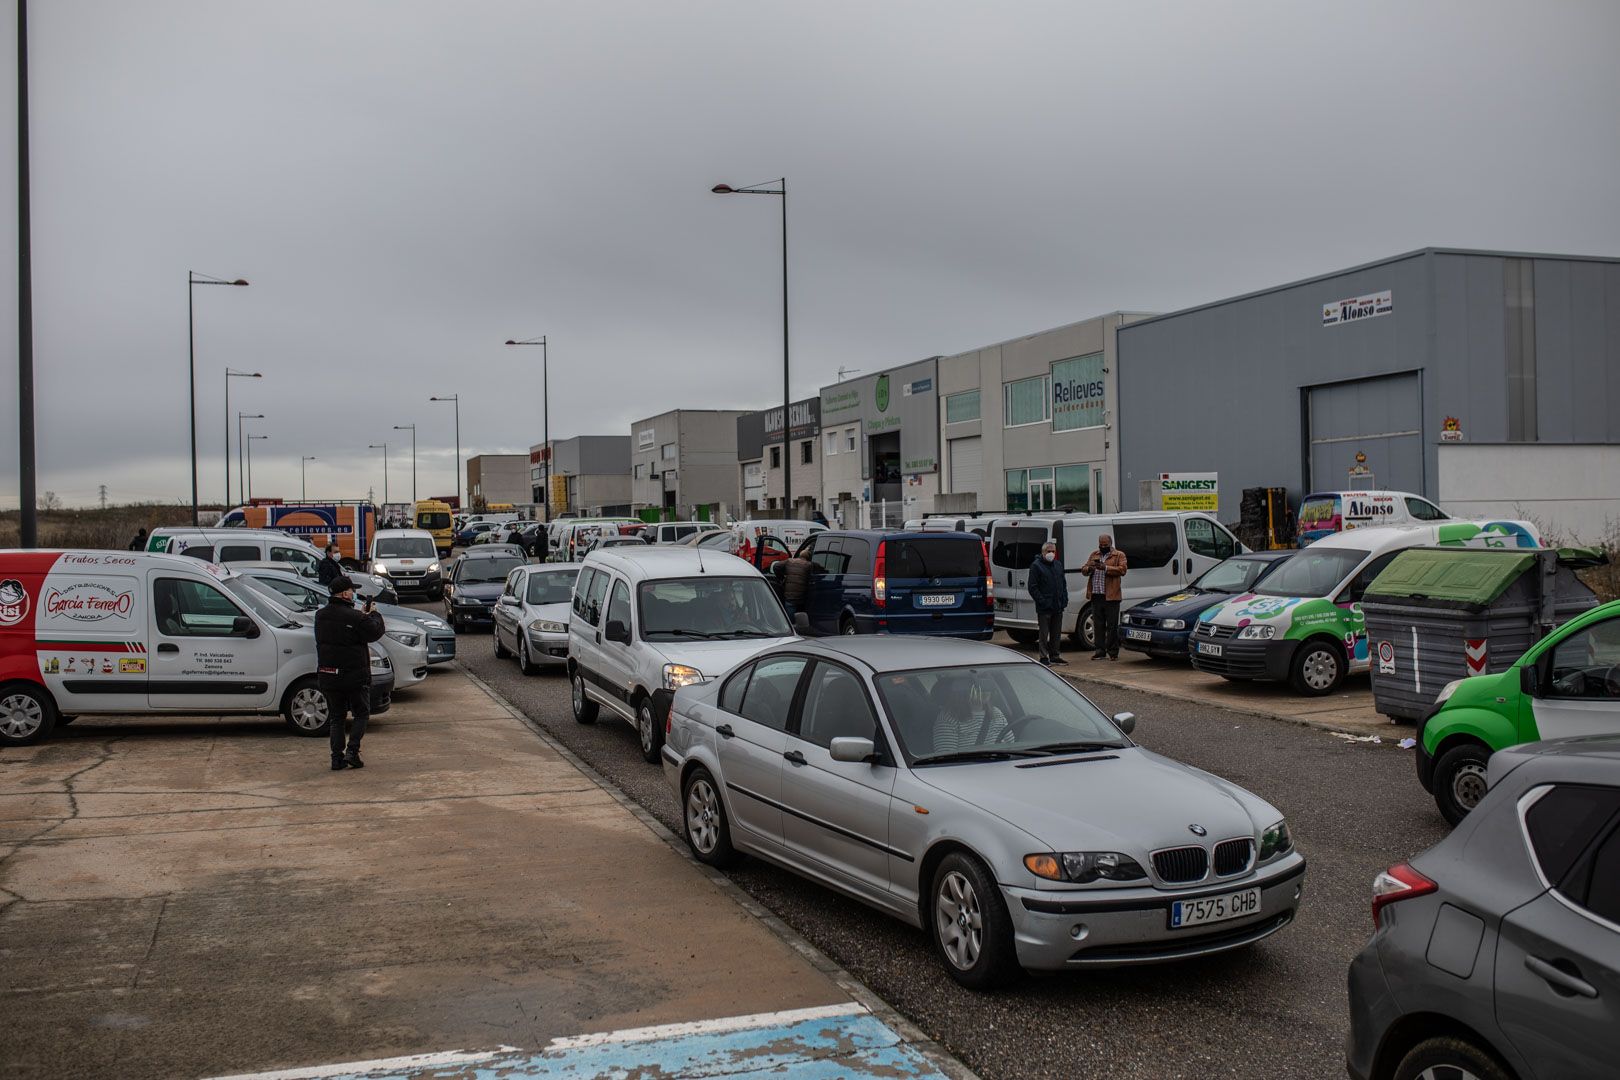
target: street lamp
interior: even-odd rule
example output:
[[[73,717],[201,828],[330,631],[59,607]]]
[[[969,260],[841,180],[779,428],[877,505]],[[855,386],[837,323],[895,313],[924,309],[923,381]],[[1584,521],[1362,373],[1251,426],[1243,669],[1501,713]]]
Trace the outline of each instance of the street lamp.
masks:
[[[548,350],[546,337],[542,335],[539,339],[517,340],[509,340],[504,343],[508,346],[524,346],[537,345],[542,348],[543,439],[544,474],[543,489],[544,520],[549,523],[550,519],[550,496],[551,492],[550,479],[551,449],[549,438]]]
[[[414,514],[417,497],[416,470],[416,426],[414,423],[409,425],[395,425],[393,430],[409,430],[411,434],[412,486],[412,513]]]
[[[436,396],[430,398],[430,402],[453,402],[455,410],[456,467],[456,489],[458,509],[467,509],[462,505],[461,494],[461,460],[459,436],[459,394]]]
[[[231,507],[230,486],[229,452],[230,448],[229,429],[230,411],[229,407],[230,387],[230,380],[234,378],[263,378],[260,372],[239,372],[227,367],[225,383],[225,475],[226,483],[225,506],[227,510]]]
[[[248,282],[244,279],[226,280],[206,275],[199,276],[195,271],[188,271],[188,361],[190,385],[190,405],[191,501],[193,526],[199,525],[196,402],[194,308],[194,289],[196,285],[248,286]]]
[[[384,502],[385,506],[389,503],[388,480],[388,445],[386,442],[382,444],[370,444],[368,448],[373,449],[381,449],[383,453],[385,479],[384,492]]]
[[[239,487],[246,499],[247,493],[247,485],[243,462],[244,441],[243,436],[243,421],[251,419],[261,419],[265,418],[264,414],[246,414],[238,412],[238,438],[237,442],[238,456]]]
[[[251,442],[258,440],[266,440],[271,436],[254,434],[248,436],[246,454],[246,493],[247,499],[251,504],[251,483],[252,479],[251,464]]]
[[[308,461],[318,460],[313,456],[301,457],[301,502],[307,502],[307,477],[306,466]]]
[[[788,517],[794,517],[791,483],[792,458],[789,452],[790,411],[791,393],[789,385],[788,283],[786,189],[785,177],[774,181],[768,181],[738,189],[725,184],[717,184],[711,189],[714,194],[757,194],[781,196],[782,256],[782,295],[784,407],[783,422],[783,501]]]

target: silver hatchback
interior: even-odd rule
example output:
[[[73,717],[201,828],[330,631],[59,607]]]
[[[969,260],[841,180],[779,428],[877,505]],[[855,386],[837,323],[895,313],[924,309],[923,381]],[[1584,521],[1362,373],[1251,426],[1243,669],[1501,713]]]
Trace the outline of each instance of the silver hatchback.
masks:
[[[1290,924],[1301,899],[1305,867],[1278,809],[1240,787],[1141,748],[1129,738],[1134,716],[1107,717],[1062,678],[1020,655],[990,644],[874,635],[786,643],[766,650],[719,679],[676,692],[662,756],[667,778],[680,799],[687,841],[698,860],[721,867],[742,851],[770,860],[927,930],[946,971],[969,988],[997,985],[1024,969],[1061,970],[1167,961],[1249,946]]]

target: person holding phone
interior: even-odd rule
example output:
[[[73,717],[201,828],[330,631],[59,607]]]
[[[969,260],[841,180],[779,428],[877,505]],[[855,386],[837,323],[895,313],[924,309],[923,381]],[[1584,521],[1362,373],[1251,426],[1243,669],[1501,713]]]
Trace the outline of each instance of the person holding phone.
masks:
[[[319,685],[327,700],[330,718],[329,739],[332,771],[364,767],[358,751],[369,719],[370,701],[370,643],[380,640],[385,632],[384,620],[369,597],[361,610],[355,606],[354,582],[345,575],[339,575],[330,582],[331,600],[316,614],[314,628],[316,642]],[[352,722],[345,745],[345,719],[352,715]]]

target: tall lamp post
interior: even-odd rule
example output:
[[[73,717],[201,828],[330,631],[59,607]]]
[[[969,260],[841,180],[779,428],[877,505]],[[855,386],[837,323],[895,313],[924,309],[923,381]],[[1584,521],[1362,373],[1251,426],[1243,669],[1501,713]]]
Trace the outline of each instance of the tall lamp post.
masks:
[[[551,488],[550,481],[551,447],[549,439],[548,349],[546,336],[542,335],[539,339],[517,340],[509,340],[504,343],[508,346],[527,346],[538,345],[542,350],[543,443],[544,472],[543,489],[544,520],[549,523],[550,519],[550,502]]]
[[[189,422],[190,432],[192,525],[199,525],[196,393],[194,307],[194,288],[199,285],[248,286],[248,282],[244,279],[226,280],[188,271],[188,361],[190,388]]]
[[[36,461],[32,308],[31,241],[27,0],[17,0],[17,152],[18,174],[18,384],[19,494],[20,500],[19,539],[21,548],[37,547]]]
[[[262,374],[257,372],[239,372],[227,367],[225,374],[225,473],[226,484],[225,505],[227,511],[231,506],[231,492],[229,455],[230,445],[229,428],[230,412],[229,405],[231,378],[262,378]]]
[[[786,183],[786,177],[740,188],[718,183],[711,189],[713,193],[722,195],[741,194],[778,195],[781,199],[782,265],[783,384],[784,400],[783,429],[783,503],[789,517],[795,516],[791,489],[790,420],[791,391],[789,384],[789,330]]]
[[[414,515],[417,499],[416,466],[416,424],[394,426],[394,430],[408,430],[411,434],[412,489],[412,511]]]
[[[309,461],[318,460],[313,456],[305,456],[301,458],[301,502],[307,502],[307,477],[306,466]]]
[[[251,502],[251,483],[252,479],[251,464],[251,442],[261,440],[266,440],[271,436],[267,435],[252,434],[247,437],[246,460],[246,495],[249,502]]]
[[[464,510],[468,508],[461,505],[462,501],[461,496],[462,487],[460,446],[459,437],[459,394],[430,397],[430,402],[453,402],[455,410],[456,470],[456,489],[458,508]]]
[[[245,414],[238,411],[238,437],[237,441],[238,457],[238,485],[243,494],[245,501],[249,496],[243,460],[245,443],[243,437],[244,421],[248,420],[265,419],[264,414]]]
[[[381,449],[383,452],[383,458],[385,479],[384,490],[384,501],[385,507],[389,502],[388,457],[388,445],[386,442],[382,444],[370,444],[369,449]]]

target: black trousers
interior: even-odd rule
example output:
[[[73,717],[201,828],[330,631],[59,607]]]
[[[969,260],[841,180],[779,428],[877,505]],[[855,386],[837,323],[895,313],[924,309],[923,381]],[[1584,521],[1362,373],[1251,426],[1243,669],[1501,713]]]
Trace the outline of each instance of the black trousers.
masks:
[[[1058,659],[1060,654],[1060,639],[1063,610],[1053,611],[1037,611],[1038,629],[1038,643],[1041,656],[1048,659]]]
[[[1117,656],[1119,652],[1118,630],[1120,606],[1120,600],[1107,600],[1102,594],[1092,594],[1091,601],[1096,653]]]
[[[329,738],[331,755],[334,759],[345,757],[353,758],[358,757],[361,742],[366,730],[370,709],[370,681],[363,684],[328,683],[323,679],[321,688],[327,698],[330,714]],[[353,716],[347,735],[347,745],[345,749],[345,716]]]

